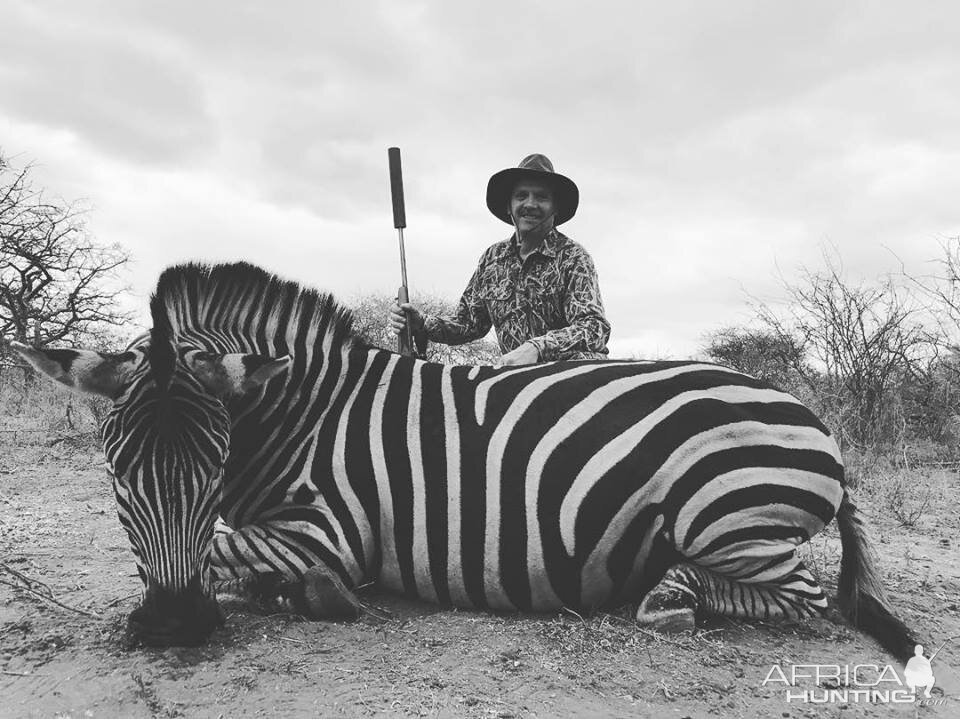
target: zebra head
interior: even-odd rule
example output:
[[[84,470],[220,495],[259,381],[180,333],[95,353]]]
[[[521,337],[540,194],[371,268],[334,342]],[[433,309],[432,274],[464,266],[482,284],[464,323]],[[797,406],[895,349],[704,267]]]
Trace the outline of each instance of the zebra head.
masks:
[[[176,344],[155,329],[151,336],[120,355],[84,350],[37,350],[18,343],[11,345],[39,371],[78,391],[109,397],[114,403],[101,428],[103,445],[114,488],[120,521],[127,532],[144,589],[143,603],[128,616],[128,628],[133,636],[151,645],[201,644],[223,620],[215,595],[209,566],[214,524],[218,514],[223,469],[228,455],[231,424],[225,404],[229,398],[250,391],[286,369],[290,357],[276,359],[254,354],[214,354]]]

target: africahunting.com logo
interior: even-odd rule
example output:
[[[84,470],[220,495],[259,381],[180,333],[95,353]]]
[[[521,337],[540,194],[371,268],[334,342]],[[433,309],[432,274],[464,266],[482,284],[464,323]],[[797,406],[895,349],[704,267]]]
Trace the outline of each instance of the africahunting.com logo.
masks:
[[[942,646],[929,659],[924,656],[922,645],[917,645],[913,656],[900,672],[893,665],[861,664],[814,664],[772,665],[761,686],[783,687],[786,702],[822,704],[837,703],[878,703],[917,704],[921,706],[939,706],[947,702],[943,696],[935,697],[930,693],[936,682],[931,663]]]

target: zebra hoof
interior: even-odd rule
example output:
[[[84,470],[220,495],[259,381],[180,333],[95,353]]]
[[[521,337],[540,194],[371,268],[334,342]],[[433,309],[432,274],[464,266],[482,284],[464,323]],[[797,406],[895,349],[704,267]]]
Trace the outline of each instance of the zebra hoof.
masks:
[[[694,611],[688,608],[667,609],[656,611],[646,611],[642,605],[638,610],[636,616],[637,624],[664,634],[675,634],[683,632],[692,632],[696,629]]]
[[[303,613],[313,619],[337,618],[356,619],[360,616],[361,610],[360,602],[355,596],[343,583],[337,575],[325,567],[315,566],[303,574]]]

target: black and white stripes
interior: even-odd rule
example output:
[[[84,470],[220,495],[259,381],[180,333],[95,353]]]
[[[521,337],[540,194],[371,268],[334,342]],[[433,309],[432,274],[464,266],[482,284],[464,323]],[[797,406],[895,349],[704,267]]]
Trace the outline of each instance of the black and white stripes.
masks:
[[[84,350],[46,351],[13,344],[36,368],[68,386],[110,397],[115,404],[103,427],[104,450],[113,475],[118,508],[146,588],[144,603],[129,616],[129,627],[151,644],[196,643],[221,621],[212,590],[216,583],[299,584],[310,613],[355,608],[350,589],[372,580],[404,594],[447,605],[504,610],[551,610],[639,602],[637,620],[659,629],[692,628],[696,611],[762,618],[803,617],[823,611],[827,599],[794,550],[837,516],[844,551],[838,593],[841,608],[896,654],[910,656],[913,637],[886,605],[861,519],[845,487],[839,449],[822,423],[794,397],[722,366],[688,362],[579,361],[506,368],[440,366],[366,346],[351,331],[351,317],[329,297],[277,278],[247,264],[173,267],[162,275],[151,303],[154,329],[119,356]]]
[[[350,587],[373,579],[392,589],[445,604],[510,610],[597,606],[655,584],[667,567],[661,553],[651,562],[653,548],[739,578],[756,571],[756,554],[785,554],[830,521],[842,497],[842,469],[837,448],[822,424],[794,398],[733,371],[709,364],[665,362],[573,362],[500,369],[435,366],[362,345],[351,336],[348,316],[327,298],[244,265],[173,268],[162,276],[157,295],[179,344],[208,351],[293,355],[290,370],[255,393],[229,402],[232,425],[220,511],[233,533],[214,541],[213,564],[218,580],[269,572],[295,578],[315,563],[326,564]]]
[[[170,385],[162,392],[142,366],[131,378],[122,398],[105,419],[102,429],[104,448],[114,475],[113,482],[120,520],[130,537],[144,584],[165,587],[174,592],[183,591],[199,577],[209,587],[207,559],[209,551],[207,543],[217,512],[219,488],[217,484],[229,445],[229,424],[225,408],[215,398],[204,392],[195,379],[184,373],[170,378]]]

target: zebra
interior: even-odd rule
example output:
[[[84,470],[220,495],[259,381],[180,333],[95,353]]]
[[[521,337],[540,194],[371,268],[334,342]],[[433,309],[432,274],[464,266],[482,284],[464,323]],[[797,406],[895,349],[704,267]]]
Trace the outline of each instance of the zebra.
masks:
[[[331,297],[244,263],[214,265],[184,264],[163,271],[150,302],[152,329],[119,354],[13,345],[37,370],[77,390],[109,397],[114,403],[102,426],[102,440],[122,526],[128,535],[145,593],[128,618],[128,630],[144,644],[202,644],[223,621],[216,590],[231,585],[286,597],[295,609],[313,618],[358,616],[355,588],[366,583],[442,605],[502,612],[584,611],[635,603],[638,623],[666,632],[693,629],[700,614],[766,619],[794,619],[823,615],[828,600],[815,577],[797,556],[797,549],[836,517],[843,547],[837,598],[843,613],[897,657],[909,656],[917,641],[885,600],[863,522],[845,484],[840,450],[825,425],[792,395],[732,369],[696,361],[568,361],[513,367],[439,365],[374,347],[353,333],[351,313]]]

